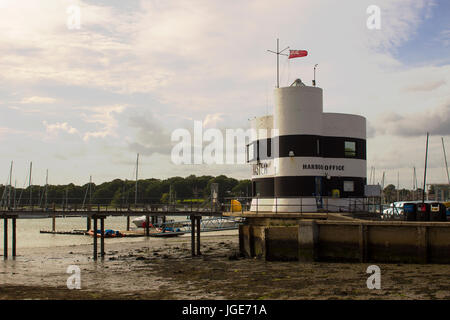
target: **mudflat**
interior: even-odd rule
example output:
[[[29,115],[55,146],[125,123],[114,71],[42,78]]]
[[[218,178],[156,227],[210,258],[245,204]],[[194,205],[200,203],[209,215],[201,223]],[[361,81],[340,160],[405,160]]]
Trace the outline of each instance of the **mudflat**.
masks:
[[[108,238],[105,258],[92,261],[92,245],[63,246],[51,248],[23,249],[15,260],[0,261],[0,299],[199,299],[321,299],[450,299],[450,265],[388,264],[377,264],[381,270],[381,289],[368,289],[366,283],[370,274],[365,272],[372,263],[323,263],[267,262],[263,260],[243,258],[239,255],[237,231],[217,233],[202,234],[202,256],[191,257],[189,237],[165,239],[143,239],[118,243]],[[69,265],[77,265],[80,269],[81,289],[67,289],[67,279],[72,275],[66,272]]]

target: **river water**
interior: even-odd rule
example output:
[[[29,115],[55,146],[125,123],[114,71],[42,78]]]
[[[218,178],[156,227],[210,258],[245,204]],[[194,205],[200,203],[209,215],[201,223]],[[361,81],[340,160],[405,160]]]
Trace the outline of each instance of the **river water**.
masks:
[[[92,237],[84,235],[71,235],[49,234],[40,233],[40,230],[52,230],[52,218],[47,218],[43,219],[16,219],[17,243],[18,255],[21,248],[32,248],[91,244],[92,242]],[[85,230],[87,223],[86,218],[78,217],[68,217],[64,218],[56,218],[56,231],[62,231]],[[122,230],[126,230],[126,217],[122,216],[120,217],[109,217],[105,219],[105,229]],[[4,230],[3,218],[0,222],[0,254],[3,254]],[[124,238],[105,239],[117,242],[121,242],[140,241],[140,238]],[[8,245],[11,249],[12,235],[12,223],[10,219],[8,226]],[[167,217],[177,221],[186,219],[186,217]],[[131,221],[134,217],[130,217],[130,229],[135,230],[137,229]],[[100,222],[98,222],[98,228],[100,228]]]

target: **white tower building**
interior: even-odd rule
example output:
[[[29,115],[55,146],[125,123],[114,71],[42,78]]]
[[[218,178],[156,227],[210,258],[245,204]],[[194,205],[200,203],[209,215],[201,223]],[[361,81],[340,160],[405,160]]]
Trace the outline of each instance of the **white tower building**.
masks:
[[[254,119],[251,125],[256,133],[248,147],[248,160],[252,167],[252,185],[253,195],[251,211],[268,212],[315,212],[321,209],[327,209],[331,211],[345,211],[351,206],[362,204],[366,179],[366,121],[364,117],[350,114],[323,113],[323,92],[321,88],[306,86],[297,79],[290,87],[275,88],[275,105],[274,116],[266,116]]]

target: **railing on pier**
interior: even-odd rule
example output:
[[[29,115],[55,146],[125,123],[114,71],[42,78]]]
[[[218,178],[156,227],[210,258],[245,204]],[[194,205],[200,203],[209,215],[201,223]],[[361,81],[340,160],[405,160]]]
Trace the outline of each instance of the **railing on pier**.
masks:
[[[243,213],[247,211],[251,211],[255,213],[261,213],[265,212],[278,213],[294,212],[303,213],[319,212],[323,213],[336,212],[343,212],[352,214],[360,212],[366,212],[377,213],[382,212],[381,205],[373,203],[372,198],[363,197],[353,198],[336,198],[323,196],[318,198],[303,196],[264,197],[255,197],[226,198],[226,202],[223,207],[223,211],[234,211],[231,201],[235,199],[240,200],[241,207],[240,211]],[[341,204],[335,204],[329,199],[340,200]]]

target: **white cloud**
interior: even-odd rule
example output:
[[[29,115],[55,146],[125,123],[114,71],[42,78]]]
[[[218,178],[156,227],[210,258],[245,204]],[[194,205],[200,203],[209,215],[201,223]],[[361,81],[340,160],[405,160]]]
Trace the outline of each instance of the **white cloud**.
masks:
[[[112,106],[107,106],[87,107],[79,108],[86,111],[89,113],[83,112],[82,116],[85,122],[95,124],[98,129],[84,133],[83,138],[84,141],[88,141],[92,138],[104,138],[110,136],[117,137],[117,134],[115,130],[118,126],[118,121],[115,116],[116,115],[121,113],[125,110],[126,106],[122,105],[114,105]]]
[[[31,96],[32,97],[27,97],[22,99],[20,102],[22,104],[51,104],[55,102],[56,100],[56,99],[49,97]]]
[[[59,130],[70,134],[78,134],[79,132],[77,129],[71,126],[66,122],[61,123],[57,122],[53,124],[50,124],[46,122],[48,121],[43,121],[47,133],[54,135],[58,134]]]

